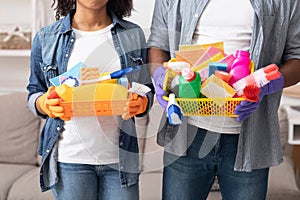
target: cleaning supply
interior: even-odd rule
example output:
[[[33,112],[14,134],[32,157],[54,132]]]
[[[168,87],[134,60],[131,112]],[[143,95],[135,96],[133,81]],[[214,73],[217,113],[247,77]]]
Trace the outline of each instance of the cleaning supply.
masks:
[[[119,70],[118,70],[109,74],[96,79],[87,80],[83,80],[80,82],[85,84],[89,83],[95,83],[108,80],[113,79],[121,78],[123,76],[131,73],[135,73],[141,70],[140,66],[133,66],[131,67],[126,68]]]
[[[57,86],[61,85],[64,80],[70,77],[77,78],[78,80],[80,76],[80,72],[81,68],[87,67],[86,66],[83,62],[78,62],[76,65],[69,70],[61,74],[60,75],[50,79],[49,81],[50,81],[52,85],[56,87]]]
[[[252,85],[256,85],[259,89],[260,88],[267,84],[272,80],[278,79],[280,76],[280,74],[278,66],[275,64],[271,64],[267,66],[266,66],[241,79],[235,83],[233,85],[234,90],[235,89],[238,96],[240,96],[244,95],[245,91],[246,86]],[[249,87],[246,90],[246,91],[250,92]],[[254,86],[253,89],[255,89]]]
[[[201,89],[201,93],[207,97],[212,98],[229,98],[234,96],[235,92],[235,90],[220,78],[214,75],[211,75],[203,84]]]
[[[189,69],[191,66],[188,62],[180,61],[173,61],[175,62],[170,61],[168,62],[164,62],[163,65],[166,69],[170,69],[176,71],[177,74],[180,74],[182,70],[183,69],[188,67]]]
[[[171,92],[175,94],[175,96],[179,96],[179,79],[180,75],[176,75],[173,79],[170,84],[170,88],[169,89]]]
[[[184,68],[181,73],[181,74],[179,78],[179,89],[178,94],[179,92],[179,97],[184,98],[198,98],[200,97],[201,79],[199,74],[191,69],[192,68]]]
[[[236,52],[234,61],[233,61],[231,66],[229,68],[229,72],[232,76],[232,77],[229,82],[230,85],[232,85],[237,81],[250,74],[249,64],[251,63],[250,54],[248,51],[238,50]]]
[[[172,125],[177,125],[181,124],[183,119],[183,115],[181,107],[177,104],[174,93],[170,93],[172,94],[169,94],[169,98],[167,108],[167,114],[169,122]]]
[[[228,83],[232,76],[232,75],[227,72],[218,70],[215,70],[215,74],[214,72],[215,76],[216,76],[220,78],[227,83]]]
[[[209,77],[209,66],[208,68],[209,64],[209,63],[214,62],[218,62],[216,61],[223,59],[221,58],[225,58],[224,57],[223,53],[219,53],[209,59],[198,65],[193,65],[192,69],[195,71],[199,71],[198,72],[200,75],[202,81],[203,81]]]
[[[210,75],[215,74],[215,71],[218,70],[222,71],[227,72],[227,65],[226,63],[212,62],[209,64],[209,76],[212,76]]]

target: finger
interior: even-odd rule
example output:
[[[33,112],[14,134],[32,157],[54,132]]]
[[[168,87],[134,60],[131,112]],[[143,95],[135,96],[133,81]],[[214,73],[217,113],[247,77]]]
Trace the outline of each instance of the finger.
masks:
[[[45,103],[52,106],[57,105],[60,103],[60,99],[47,99],[46,97],[45,102]]]
[[[48,89],[48,92],[50,92],[56,89],[55,88],[54,86],[50,86]]]
[[[155,88],[155,93],[160,96],[164,96],[166,92],[161,88]]]
[[[244,106],[238,105],[236,106],[235,111],[237,114],[244,112],[248,112],[257,108],[258,104],[254,103],[252,104],[247,105],[249,106]]]
[[[64,121],[68,121],[72,118],[69,117],[59,117]]]
[[[128,113],[124,113],[123,115],[122,113],[122,118],[123,120],[127,120],[130,119],[130,114]]]
[[[64,113],[60,113],[59,111],[59,113],[55,112],[52,112],[55,117],[60,117],[58,118],[64,117]]]
[[[156,98],[158,102],[162,107],[164,110],[166,109],[168,102],[162,98],[162,96],[157,95]]]
[[[135,93],[132,93],[131,99],[133,100],[137,100],[139,97],[139,95]]]
[[[142,100],[138,100],[136,101],[129,101],[128,106],[129,107],[140,107],[142,104]]]
[[[139,111],[140,109],[140,107],[133,107],[129,108],[128,112],[133,113],[135,113]]]
[[[49,109],[54,113],[64,113],[64,110],[62,106],[49,106]]]

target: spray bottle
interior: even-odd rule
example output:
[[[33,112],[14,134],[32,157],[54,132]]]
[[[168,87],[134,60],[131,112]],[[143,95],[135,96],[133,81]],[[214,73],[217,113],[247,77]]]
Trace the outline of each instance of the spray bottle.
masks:
[[[251,61],[250,57],[250,53],[248,51],[238,50],[236,52],[234,62],[233,60],[232,64],[229,69],[229,72],[232,76],[229,82],[229,83],[231,86],[237,81],[241,79],[250,74],[250,71],[249,66]]]
[[[199,74],[191,69],[192,68],[186,67],[188,68],[184,68],[181,72],[181,74],[179,78],[179,97],[182,98],[198,98],[200,97],[201,79]]]

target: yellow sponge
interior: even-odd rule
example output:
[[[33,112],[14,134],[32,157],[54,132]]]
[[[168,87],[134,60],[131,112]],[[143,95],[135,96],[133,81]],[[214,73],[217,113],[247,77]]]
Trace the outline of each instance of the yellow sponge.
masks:
[[[218,77],[214,75],[211,75],[202,85],[201,89],[201,93],[207,97],[212,98],[226,98],[233,97],[235,93],[235,90],[229,85],[224,81]]]

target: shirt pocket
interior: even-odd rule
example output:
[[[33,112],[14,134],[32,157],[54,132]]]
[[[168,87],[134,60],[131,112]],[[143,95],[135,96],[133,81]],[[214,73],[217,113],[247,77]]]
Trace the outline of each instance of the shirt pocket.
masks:
[[[52,85],[50,83],[50,79],[54,78],[54,77],[58,76],[58,69],[57,64],[53,64],[43,63],[41,65],[41,69],[43,72],[45,80],[46,80],[47,86],[48,86]]]
[[[128,54],[129,62],[129,66],[127,67],[136,66],[140,66],[142,69],[144,62],[141,56],[139,56],[136,54],[130,54],[129,56]],[[139,81],[141,70],[140,71],[133,73],[128,74],[127,76],[131,83],[133,81],[135,82],[139,82]]]
[[[144,64],[144,62],[141,56],[138,56],[134,54],[128,56],[129,58],[130,66],[140,66]]]

